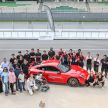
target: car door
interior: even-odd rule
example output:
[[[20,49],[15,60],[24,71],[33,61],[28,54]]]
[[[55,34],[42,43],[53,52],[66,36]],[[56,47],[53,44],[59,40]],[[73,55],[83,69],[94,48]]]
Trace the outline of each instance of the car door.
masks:
[[[65,78],[61,75],[64,74],[60,72],[60,70],[53,66],[46,66],[45,73],[44,73],[50,83],[51,82],[64,83],[64,79],[62,78]]]

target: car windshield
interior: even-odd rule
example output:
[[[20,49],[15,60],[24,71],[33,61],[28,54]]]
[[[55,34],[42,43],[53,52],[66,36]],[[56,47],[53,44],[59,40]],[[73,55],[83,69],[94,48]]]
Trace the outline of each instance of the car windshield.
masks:
[[[58,67],[58,68],[64,72],[68,72],[70,70],[70,66],[66,65],[59,64]]]

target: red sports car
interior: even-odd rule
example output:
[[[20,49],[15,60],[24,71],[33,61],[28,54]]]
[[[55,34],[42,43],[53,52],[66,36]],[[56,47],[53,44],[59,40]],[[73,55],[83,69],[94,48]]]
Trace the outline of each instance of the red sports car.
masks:
[[[59,61],[52,60],[48,60],[43,62],[39,65],[33,66],[29,69],[29,74],[33,74],[35,75],[39,73],[40,72],[42,72],[44,77],[46,78],[48,82],[55,83],[68,84],[69,86],[73,86],[75,87],[80,85],[84,85],[85,83],[86,78],[87,80],[88,73],[87,71],[76,65],[66,66],[62,64],[59,63]]]

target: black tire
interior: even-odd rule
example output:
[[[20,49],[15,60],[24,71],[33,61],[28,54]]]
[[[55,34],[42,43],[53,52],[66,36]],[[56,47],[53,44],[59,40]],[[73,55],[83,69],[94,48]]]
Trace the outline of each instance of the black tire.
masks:
[[[72,87],[78,87],[79,85],[79,81],[75,78],[70,78],[68,81],[68,85]]]

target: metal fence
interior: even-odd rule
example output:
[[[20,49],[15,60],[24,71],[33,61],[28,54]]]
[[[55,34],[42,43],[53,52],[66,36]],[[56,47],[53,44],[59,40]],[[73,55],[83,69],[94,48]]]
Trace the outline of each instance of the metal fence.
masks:
[[[46,40],[61,39],[108,39],[108,30],[91,30],[93,29],[89,30],[88,29],[86,30],[81,29],[79,30],[68,30],[62,31],[62,29],[56,30],[56,32],[52,32],[49,30],[32,30],[28,29],[30,30],[0,30],[0,39],[33,39]]]

